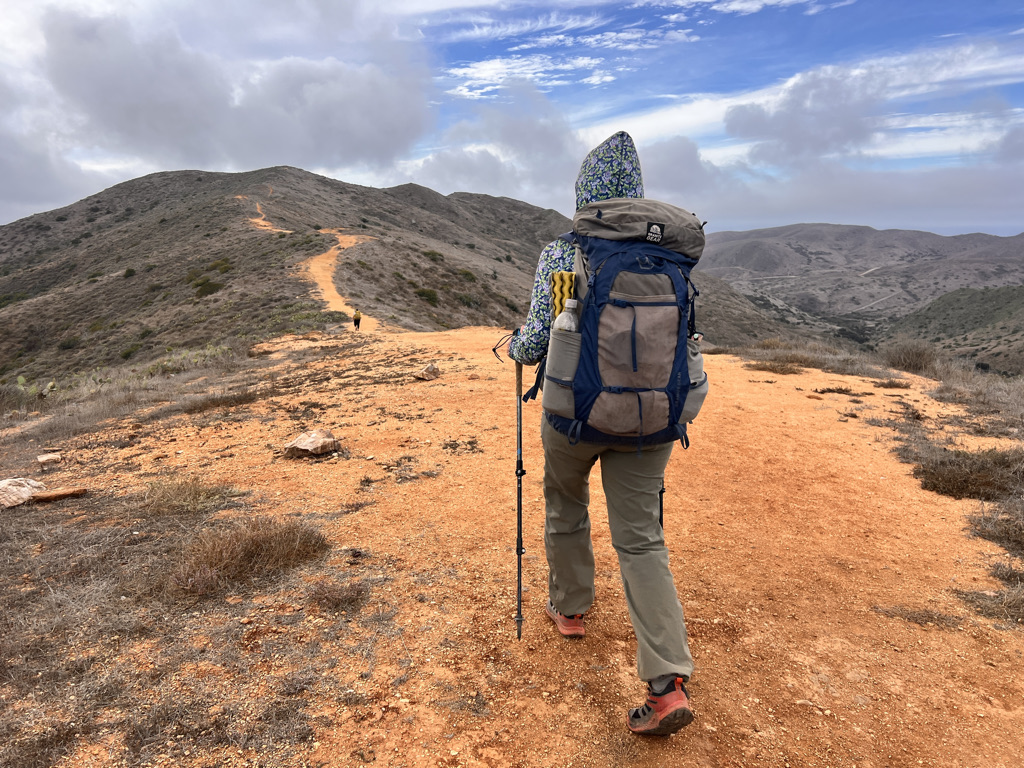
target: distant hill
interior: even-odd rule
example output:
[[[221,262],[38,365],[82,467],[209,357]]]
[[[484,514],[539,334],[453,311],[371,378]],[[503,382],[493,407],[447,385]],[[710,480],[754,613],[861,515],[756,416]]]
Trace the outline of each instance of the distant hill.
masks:
[[[946,237],[925,232],[902,230],[876,230],[869,227],[820,224],[801,224],[783,227],[739,232],[711,232],[701,269],[723,279],[744,295],[776,302],[846,329],[847,334],[864,341],[881,325],[924,307],[939,296],[964,288],[997,287],[1024,283],[1024,234],[1006,238],[983,234]]]
[[[363,311],[390,324],[412,330],[433,330],[471,325],[511,328],[524,320],[540,248],[572,224],[561,214],[511,199],[464,193],[443,195],[411,183],[386,190],[356,186],[285,166],[244,173],[162,172],[123,183],[74,204],[0,227],[0,384],[23,374],[28,380],[52,378],[108,365],[145,363],[174,352],[214,344],[249,344],[272,335],[321,327],[344,320],[311,298],[311,284],[300,277],[297,265],[337,243],[327,228],[368,235],[373,239],[342,252],[334,278],[340,293]],[[732,345],[756,338],[794,332],[712,275],[694,273],[701,291],[700,322],[710,342]]]
[[[1018,374],[1024,373],[1024,285],[982,289],[964,288],[947,294],[894,322],[886,331],[886,337],[903,336],[926,340],[957,355],[965,356],[996,371]]]

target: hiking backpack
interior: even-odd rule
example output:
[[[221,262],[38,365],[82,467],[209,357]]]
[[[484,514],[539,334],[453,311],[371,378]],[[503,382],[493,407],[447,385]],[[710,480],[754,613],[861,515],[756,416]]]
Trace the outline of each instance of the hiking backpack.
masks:
[[[547,358],[537,379],[544,381],[542,402],[548,421],[574,444],[579,441],[647,445],[679,440],[687,447],[686,425],[697,416],[709,388],[696,330],[694,300],[699,293],[690,281],[690,272],[701,256],[705,241],[702,222],[692,213],[671,205],[645,199],[618,198],[591,203],[575,213],[572,232],[560,238],[576,246],[574,292],[580,301],[578,332],[552,329]]]

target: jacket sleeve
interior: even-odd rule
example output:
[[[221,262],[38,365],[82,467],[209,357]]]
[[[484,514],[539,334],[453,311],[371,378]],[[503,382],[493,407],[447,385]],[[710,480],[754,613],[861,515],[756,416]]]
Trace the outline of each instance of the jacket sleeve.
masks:
[[[511,358],[526,365],[536,364],[546,355],[552,320],[552,309],[550,279],[554,271],[572,271],[574,264],[575,251],[574,247],[562,240],[556,240],[545,247],[540,255],[531,296],[531,303],[526,320],[519,332],[509,343],[508,353]]]

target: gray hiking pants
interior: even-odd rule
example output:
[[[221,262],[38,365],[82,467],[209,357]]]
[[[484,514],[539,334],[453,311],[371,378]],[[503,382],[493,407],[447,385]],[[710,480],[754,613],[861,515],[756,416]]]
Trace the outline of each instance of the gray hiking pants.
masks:
[[[651,446],[638,453],[635,447],[582,443],[574,445],[542,418],[542,436],[545,458],[544,488],[546,503],[545,545],[549,569],[549,596],[556,609],[565,616],[584,613],[593,605],[595,568],[588,511],[590,470],[600,458],[612,543],[617,554],[628,610],[638,643],[637,664],[639,677],[646,682],[673,673],[689,679],[694,666],[688,643],[684,618],[670,567],[659,515],[659,494],[673,443]]]

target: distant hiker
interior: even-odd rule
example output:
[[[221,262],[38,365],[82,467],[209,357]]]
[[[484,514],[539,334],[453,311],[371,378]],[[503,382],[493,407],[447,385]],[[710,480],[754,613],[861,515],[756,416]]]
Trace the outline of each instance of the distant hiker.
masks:
[[[353,316],[353,321],[354,327],[357,331],[360,326],[361,316],[362,318],[361,312],[357,309],[356,309]]]
[[[590,471],[600,459],[613,548],[617,552],[628,610],[638,643],[638,676],[649,684],[646,703],[627,712],[627,727],[638,734],[666,735],[677,731],[693,720],[685,684],[694,670],[683,613],[669,564],[659,510],[665,470],[675,439],[685,439],[685,423],[670,424],[649,443],[636,437],[619,441],[599,439],[590,427],[597,406],[585,422],[559,417],[549,406],[549,392],[579,374],[574,363],[571,373],[552,373],[553,360],[548,356],[541,430],[545,457],[544,486],[546,505],[545,546],[549,569],[549,598],[545,611],[563,637],[584,637],[584,616],[595,600],[595,565],[588,512]],[[564,297],[582,289],[575,244],[561,237],[544,248],[540,256],[526,322],[509,343],[508,354],[518,362],[532,366],[549,354],[553,309],[552,275],[557,272],[575,272],[575,287],[567,295],[556,278],[556,291]],[[588,154],[575,184],[577,211],[601,200],[643,198],[642,176],[635,146],[628,133],[618,132]],[[666,279],[676,296],[657,296],[645,306],[634,290],[616,294],[615,307],[628,314],[611,338],[624,341],[627,368],[632,337],[632,371],[645,364],[646,349],[638,350],[636,339],[642,333],[685,333],[681,309],[688,301],[688,267],[653,277]],[[659,400],[642,398],[639,390],[629,389],[627,408],[654,422]],[[656,224],[645,221],[642,239],[668,247],[662,240],[669,230],[659,218]],[[610,273],[634,282],[653,276],[618,269]],[[592,334],[605,334],[606,314],[601,314],[599,327],[594,314]],[[633,258],[635,272],[648,269],[649,258]],[[693,219],[703,249],[703,227],[693,215],[675,208]],[[697,341],[691,317],[687,345]],[[622,386],[604,388],[613,397],[621,395]],[[676,353],[676,339],[672,338],[669,362]],[[600,281],[590,280],[590,290],[598,292]],[[584,308],[580,325],[590,322]],[[610,220],[597,210],[595,220]],[[579,371],[586,366],[577,352]],[[679,310],[671,300],[682,296]],[[655,305],[662,314],[649,314]],[[674,264],[671,258],[654,261]],[[665,205],[644,200],[643,205]],[[563,328],[562,315],[555,327]],[[573,397],[571,380],[567,397]]]

